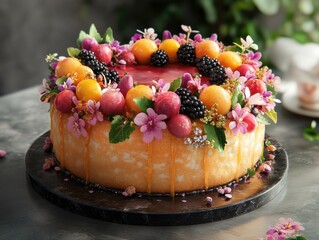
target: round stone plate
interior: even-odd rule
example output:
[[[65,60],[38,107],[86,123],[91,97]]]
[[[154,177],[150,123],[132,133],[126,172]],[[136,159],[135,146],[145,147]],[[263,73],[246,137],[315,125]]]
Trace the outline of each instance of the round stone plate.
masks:
[[[273,171],[269,176],[260,177],[258,172],[252,177],[248,183],[243,181],[236,186],[232,188],[232,197],[229,201],[223,196],[219,195],[216,191],[205,192],[183,196],[170,197],[160,196],[142,196],[138,194],[131,197],[125,197],[120,194],[91,188],[72,178],[66,178],[66,176],[62,171],[48,170],[43,170],[42,166],[46,158],[51,157],[53,153],[47,153],[43,150],[44,140],[49,135],[49,131],[41,136],[32,144],[27,153],[25,158],[26,168],[31,184],[39,194],[55,204],[67,210],[86,216],[112,222],[118,223],[142,225],[181,225],[205,223],[234,217],[254,210],[262,206],[272,200],[284,187],[287,179],[288,159],[286,152],[276,140],[268,138],[277,148],[275,155],[275,160],[272,166]],[[205,200],[207,196],[213,198],[213,204],[208,207]]]

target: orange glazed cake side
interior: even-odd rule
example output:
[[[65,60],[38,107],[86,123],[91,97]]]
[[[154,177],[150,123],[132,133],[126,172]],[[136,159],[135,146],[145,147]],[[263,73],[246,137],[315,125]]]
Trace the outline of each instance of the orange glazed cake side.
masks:
[[[116,144],[110,144],[108,134],[110,127],[110,123],[106,121],[100,123],[89,129],[87,137],[77,137],[66,129],[68,115],[60,112],[53,107],[51,117],[51,140],[53,144],[53,151],[63,167],[77,176],[89,182],[116,189],[124,189],[129,186],[134,186],[138,192],[157,193],[169,193],[184,192],[211,188],[223,185],[246,174],[248,168],[252,169],[263,153],[265,126],[261,124],[251,133],[234,136],[230,130],[226,130],[227,145],[222,152],[207,146],[199,148],[184,144],[182,139],[175,138],[168,130],[163,130],[163,138],[159,141],[153,141],[147,144],[142,141],[142,134],[138,130],[132,133],[129,140]]]

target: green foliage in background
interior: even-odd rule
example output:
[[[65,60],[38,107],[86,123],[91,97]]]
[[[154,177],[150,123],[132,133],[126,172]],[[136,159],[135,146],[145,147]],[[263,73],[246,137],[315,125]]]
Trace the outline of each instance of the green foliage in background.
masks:
[[[306,42],[310,41],[319,42],[318,26],[319,24],[319,4],[317,0],[196,0],[180,0],[176,1],[168,0],[133,0],[128,3],[123,4],[118,10],[118,20],[119,26],[123,31],[123,35],[126,40],[135,33],[131,29],[142,29],[152,27],[156,30],[160,38],[163,30],[168,29],[174,34],[181,32],[180,25],[183,24],[192,26],[192,28],[200,31],[202,35],[207,37],[214,33],[218,33],[219,39],[228,44],[230,44],[242,37],[250,35],[258,44],[262,52],[273,40],[279,36],[289,36],[301,42]]]

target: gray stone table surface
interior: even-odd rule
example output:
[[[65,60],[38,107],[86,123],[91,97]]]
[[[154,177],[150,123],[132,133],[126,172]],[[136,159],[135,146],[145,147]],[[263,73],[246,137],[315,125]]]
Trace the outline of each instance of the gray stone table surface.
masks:
[[[5,149],[8,153],[6,157],[0,159],[0,239],[58,239],[62,240],[71,239],[110,239],[114,240],[135,239],[191,239],[220,240],[255,239],[260,236],[264,236],[267,229],[275,224],[280,217],[289,217],[302,223],[305,228],[305,236],[309,239],[319,239],[319,144],[315,142],[309,142],[303,138],[302,129],[310,125],[312,118],[300,116],[289,112],[281,106],[278,107],[279,119],[276,125],[268,126],[266,132],[282,144],[289,156],[289,166],[287,188],[264,206],[256,210],[234,218],[217,222],[195,225],[167,227],[140,226],[115,224],[85,217],[65,210],[55,205],[43,198],[33,190],[27,178],[24,159],[26,153],[32,142],[49,128],[48,104],[40,103],[36,86],[0,98],[0,149]]]

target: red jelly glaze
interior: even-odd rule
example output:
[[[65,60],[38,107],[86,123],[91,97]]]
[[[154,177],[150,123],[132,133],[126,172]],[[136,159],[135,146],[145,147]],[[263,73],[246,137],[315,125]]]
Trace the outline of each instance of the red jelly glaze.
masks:
[[[171,82],[180,77],[185,73],[195,74],[199,74],[197,68],[193,66],[189,66],[177,64],[169,64],[163,67],[157,67],[146,65],[138,65],[122,66],[110,67],[118,72],[120,77],[124,76],[126,74],[131,75],[134,81],[134,82],[138,82],[147,85],[152,84],[153,80],[157,81],[161,79],[165,80],[167,82]],[[202,84],[206,83],[208,82],[208,78],[202,76]]]

